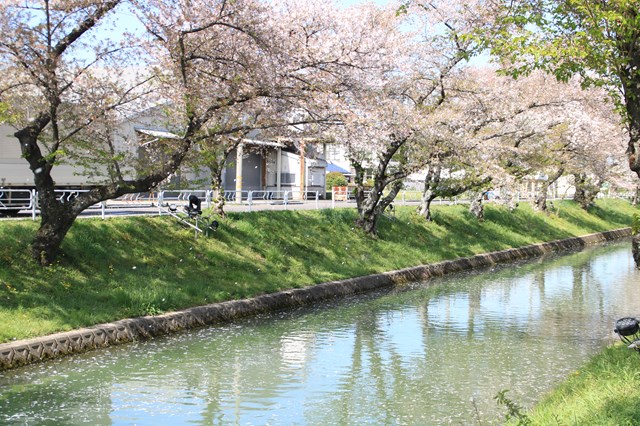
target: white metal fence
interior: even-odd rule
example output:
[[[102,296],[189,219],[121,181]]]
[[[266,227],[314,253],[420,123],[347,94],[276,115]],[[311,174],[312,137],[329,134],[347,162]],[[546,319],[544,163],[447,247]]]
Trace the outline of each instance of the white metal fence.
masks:
[[[22,209],[35,210],[36,204],[36,190],[20,189],[8,189],[2,188],[0,191],[0,212],[17,212],[15,205],[23,206]]]
[[[252,211],[256,209],[278,209],[301,208],[312,209],[346,207],[355,207],[355,194],[352,187],[332,188],[330,200],[321,199],[321,194],[317,191],[300,192],[299,190],[287,191],[266,191],[262,190],[246,191],[225,191],[223,195],[226,205],[236,207],[244,211]],[[152,192],[128,194],[116,199],[108,200],[94,205],[86,210],[104,218],[110,215],[120,215],[124,212],[153,214],[155,212],[160,215],[167,213],[161,207],[166,207],[172,204],[179,205],[188,203],[189,196],[194,195],[198,196],[207,208],[212,208],[216,195],[214,191],[203,189],[191,190],[167,190]],[[16,203],[20,204],[20,211],[30,211],[33,221],[39,213],[38,193],[34,190],[20,189],[0,189],[0,213],[17,213]],[[393,202],[397,205],[406,205],[417,204],[421,201],[422,195],[421,191],[402,190]],[[59,200],[68,202],[86,190],[76,189],[56,190]],[[468,203],[468,197],[452,198],[434,200],[433,204],[445,204]],[[529,201],[526,197],[516,194],[517,201]],[[10,205],[7,200],[12,200]]]
[[[190,195],[196,195],[208,209],[214,204],[215,192],[210,190],[192,189],[194,190],[165,190],[157,192],[137,193],[130,194],[114,199],[104,201],[91,206],[86,210],[104,218],[110,215],[120,215],[123,211],[152,213],[156,211],[160,215],[167,213],[161,207],[172,205],[187,205]],[[320,206],[320,193],[316,191],[301,192],[297,191],[224,191],[225,205],[242,206],[243,210],[251,211],[258,206],[279,206],[285,209],[295,205],[305,204],[307,208],[319,209],[326,206]],[[29,211],[34,221],[40,211],[38,194],[35,190],[19,189],[0,189],[0,213],[6,214]],[[57,198],[63,202],[69,202],[75,197],[89,190],[73,189],[66,189],[62,190],[56,190]]]

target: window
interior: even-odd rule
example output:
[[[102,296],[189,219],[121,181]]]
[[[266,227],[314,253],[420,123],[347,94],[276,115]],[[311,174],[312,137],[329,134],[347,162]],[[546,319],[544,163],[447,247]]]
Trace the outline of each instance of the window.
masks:
[[[287,173],[283,172],[282,174],[281,172],[281,183],[284,184],[294,184],[296,181],[296,174],[294,173]]]

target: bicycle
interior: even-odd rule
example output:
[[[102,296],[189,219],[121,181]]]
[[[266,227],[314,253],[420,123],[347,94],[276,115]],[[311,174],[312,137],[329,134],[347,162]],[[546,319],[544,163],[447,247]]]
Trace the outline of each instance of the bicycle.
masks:
[[[219,222],[209,216],[202,216],[201,203],[198,197],[192,194],[189,198],[189,204],[184,206],[183,212],[179,211],[175,204],[168,205],[168,209],[161,208],[166,212],[175,218],[184,226],[193,228],[195,232],[195,238],[197,239],[199,232],[208,237],[211,232],[215,232],[219,226]]]

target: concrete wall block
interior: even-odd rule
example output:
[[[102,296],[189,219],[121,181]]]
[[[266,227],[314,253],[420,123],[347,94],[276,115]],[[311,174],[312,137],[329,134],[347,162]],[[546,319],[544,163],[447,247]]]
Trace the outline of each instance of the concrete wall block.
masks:
[[[104,347],[108,345],[109,343],[108,336],[106,332],[102,329],[93,329],[93,334],[94,338],[93,342],[96,347]]]
[[[177,331],[186,329],[189,325],[186,316],[182,313],[178,313],[173,315],[167,319],[168,323],[167,325],[170,331]]]
[[[90,331],[86,331],[82,332],[81,336],[80,345],[79,351],[83,351],[95,349],[96,345],[94,339],[94,333],[91,329]]]
[[[125,342],[132,341],[134,340],[134,336],[131,331],[131,330],[128,326],[122,325],[116,325],[115,331],[115,335],[117,342]]]
[[[194,326],[198,326],[206,324],[209,317],[213,317],[211,310],[206,307],[198,307],[189,309],[189,315],[193,318],[192,321],[194,321]]]
[[[56,341],[56,349],[58,354],[61,355],[66,355],[72,352],[71,344],[70,343],[70,339],[67,337],[59,337],[55,339]]]
[[[200,318],[207,321],[208,324],[211,321],[216,322],[220,322],[224,321],[225,317],[225,312],[228,308],[224,306],[218,306],[216,309],[212,307],[205,312],[204,315],[200,315]]]
[[[188,328],[195,328],[204,325],[203,318],[200,317],[196,311],[190,309],[185,311],[184,310],[183,316],[184,314],[184,319],[185,325],[188,325]]]
[[[108,345],[117,344],[119,340],[118,337],[117,331],[117,327],[116,327],[112,325],[106,325],[102,330],[104,331],[105,335],[106,344]]]
[[[43,342],[42,349],[42,359],[51,359],[57,357],[58,353],[57,345],[57,341],[54,339],[50,339],[52,340],[45,341]]]
[[[179,313],[177,313],[179,314],[174,315],[167,319],[168,321],[167,327],[171,331],[178,331],[186,329],[190,327],[190,325],[185,314]]]
[[[83,340],[81,335],[79,334],[73,334],[69,336],[69,345],[70,353],[75,353],[80,352],[83,350],[82,343]]]
[[[143,339],[149,337],[149,333],[147,327],[146,321],[142,318],[137,318],[137,319],[129,321],[129,326],[132,333],[134,339]]]
[[[41,342],[37,342],[28,345],[28,353],[27,358],[29,362],[29,363],[41,361],[42,360],[43,348],[43,343]]]
[[[241,300],[235,301],[234,305],[236,308],[234,316],[229,319],[234,319],[247,316],[251,314],[256,311],[262,314],[265,310],[264,305],[260,302],[264,301],[264,297],[258,297],[257,300]]]
[[[0,352],[0,370],[4,370],[8,369],[12,367],[14,363],[14,350],[12,349],[5,349],[1,351]]]
[[[13,349],[13,359],[12,366],[16,367],[17,366],[21,366],[26,365],[30,362],[28,358],[29,352],[27,345],[23,346],[17,347]]]

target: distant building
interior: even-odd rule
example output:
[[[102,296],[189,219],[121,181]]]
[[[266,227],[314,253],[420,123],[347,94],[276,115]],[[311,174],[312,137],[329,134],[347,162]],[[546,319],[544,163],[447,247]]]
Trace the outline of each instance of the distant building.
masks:
[[[242,140],[237,148],[228,155],[222,178],[225,192],[234,192],[245,198],[248,191],[290,192],[292,197],[301,197],[308,193],[317,191],[324,197],[326,168],[323,152],[313,141],[301,139],[261,140],[256,136]],[[134,157],[144,160],[147,145],[179,138],[176,132],[167,129],[166,120],[158,109],[150,109],[119,124],[112,134],[114,146]],[[33,174],[22,154],[18,141],[13,135],[15,129],[5,124],[0,124],[0,189],[34,189]],[[108,182],[107,169],[98,166],[88,171],[72,163],[62,163],[54,167],[52,175],[59,188],[84,188]],[[165,184],[178,189],[193,189],[205,187],[211,182],[209,171],[202,168],[196,170],[185,164]],[[128,177],[135,177],[135,170],[127,169]],[[271,194],[281,198],[283,194]]]
[[[223,174],[223,187],[226,192],[264,191],[274,193],[280,197],[284,191],[292,193],[297,197],[317,191],[324,197],[325,185],[325,178],[327,163],[315,149],[314,144],[302,140],[274,141],[264,141],[257,139],[243,139],[238,148],[232,151],[227,158],[225,170]]]

